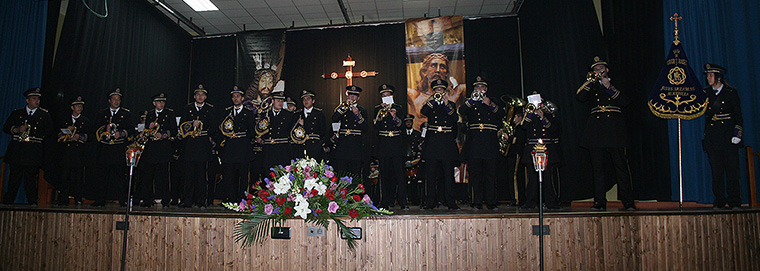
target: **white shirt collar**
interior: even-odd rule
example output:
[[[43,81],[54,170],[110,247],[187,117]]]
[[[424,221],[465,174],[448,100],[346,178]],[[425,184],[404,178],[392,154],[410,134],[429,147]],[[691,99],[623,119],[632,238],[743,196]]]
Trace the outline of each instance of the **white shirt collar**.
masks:
[[[407,135],[411,135],[413,130],[414,129],[406,129]]]
[[[720,84],[722,85],[718,88],[717,89],[713,88],[714,91],[717,96],[722,90],[724,86],[724,84]]]
[[[308,114],[309,113],[311,113],[314,107],[312,106],[311,108],[305,109],[304,108],[304,112]]]
[[[36,112],[37,108],[33,109],[30,109],[27,105],[26,110],[29,115],[35,114],[34,113]]]
[[[113,109],[114,108],[109,108],[113,116],[114,115],[120,110],[120,106],[119,108]]]
[[[198,104],[194,102],[194,104],[197,110],[199,111],[205,104],[205,102],[202,104],[198,105]]]

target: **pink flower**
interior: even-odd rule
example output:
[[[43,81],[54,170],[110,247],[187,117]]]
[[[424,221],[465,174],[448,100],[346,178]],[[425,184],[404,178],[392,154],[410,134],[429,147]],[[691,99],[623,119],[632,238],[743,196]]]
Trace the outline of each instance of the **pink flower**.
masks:
[[[307,175],[308,175],[308,174],[311,170],[312,169],[308,166],[305,166],[304,170],[303,171],[304,174]]]
[[[372,201],[368,195],[366,193],[363,197],[363,200],[366,204],[371,205],[372,205]]]
[[[290,172],[292,168],[290,165],[288,165],[284,167],[284,169],[286,172]]]
[[[292,193],[288,195],[287,201],[295,201],[296,197],[294,193],[293,195]]]
[[[327,178],[331,178],[335,175],[334,174],[333,172],[329,170],[325,170],[325,173],[324,173]]]
[[[336,202],[332,201],[328,204],[328,212],[332,213],[336,213],[336,212],[339,208],[338,204]]]
[[[269,190],[274,190],[275,187],[274,182],[270,182],[270,183],[266,185],[266,188]]]
[[[246,202],[245,200],[241,200],[241,202],[240,202],[238,207],[239,211],[244,211],[246,208]]]
[[[273,207],[271,204],[266,204],[264,208],[265,214],[267,215],[271,215],[273,211],[274,208]]]
[[[331,183],[330,186],[330,190],[336,190],[338,187],[337,183]]]

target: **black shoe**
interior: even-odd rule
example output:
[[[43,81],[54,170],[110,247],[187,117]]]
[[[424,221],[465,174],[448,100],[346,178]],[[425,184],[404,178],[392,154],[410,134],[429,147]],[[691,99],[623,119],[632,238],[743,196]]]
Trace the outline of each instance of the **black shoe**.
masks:
[[[191,208],[192,206],[192,204],[188,202],[184,202],[180,204],[179,207],[182,208]]]
[[[120,207],[125,207],[127,206],[127,202],[125,201],[120,201],[119,204]]]
[[[153,207],[153,202],[151,201],[144,201],[138,206],[142,207],[147,208]]]
[[[602,204],[602,203],[595,202],[593,206],[590,209],[594,211],[605,211],[606,209],[606,204]]]
[[[62,207],[68,206],[69,202],[69,200],[67,199],[65,200],[60,200],[55,203],[55,206]]]
[[[83,201],[81,200],[77,200],[75,204],[77,206],[81,206],[83,205]]]
[[[473,209],[479,210],[484,208],[483,207],[481,204],[480,204],[473,204],[469,206]]]
[[[401,208],[399,209],[404,210],[410,210],[410,208],[406,205],[404,205],[399,207]]]
[[[105,201],[96,201],[89,206],[93,207],[101,207],[105,206]]]
[[[490,210],[497,210],[500,208],[496,205],[489,205],[486,207]]]
[[[554,210],[554,211],[558,210],[562,210],[563,208],[562,206],[558,205],[552,205],[554,206],[550,206],[546,207],[546,210]]]
[[[449,205],[448,208],[450,210],[459,210],[461,209],[458,205],[454,204],[453,205]]]
[[[436,208],[438,206],[432,205],[423,205],[422,204],[421,209],[427,210],[431,210]]]
[[[632,202],[630,203],[625,203],[624,206],[624,210],[629,211],[636,211],[637,209],[634,203]]]
[[[741,205],[730,205],[731,209],[734,210],[740,210],[742,209]]]

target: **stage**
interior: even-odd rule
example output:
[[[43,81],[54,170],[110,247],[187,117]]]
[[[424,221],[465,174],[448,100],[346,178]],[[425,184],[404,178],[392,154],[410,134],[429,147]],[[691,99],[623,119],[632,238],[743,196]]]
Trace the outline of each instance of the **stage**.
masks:
[[[391,216],[347,224],[363,229],[363,236],[354,252],[350,251],[332,223],[323,237],[307,237],[307,225],[301,220],[288,220],[284,226],[291,228],[291,240],[266,239],[263,244],[242,249],[233,239],[234,227],[241,215],[218,207],[201,209],[161,208],[135,208],[130,217],[127,270],[459,270],[538,270],[538,237],[531,235],[531,225],[538,225],[538,212],[521,212],[515,207],[500,206],[499,210],[446,209],[424,210],[414,207]],[[675,206],[639,203],[640,211],[620,211],[613,206],[602,212],[592,212],[585,206],[576,206],[545,213],[545,223],[551,226],[551,234],[545,237],[545,270],[760,270],[760,209],[718,210],[702,207],[691,207],[680,210]],[[4,258],[2,270],[116,270],[120,265],[123,232],[115,229],[116,221],[123,220],[123,208],[110,204],[104,208],[0,205],[0,254]]]

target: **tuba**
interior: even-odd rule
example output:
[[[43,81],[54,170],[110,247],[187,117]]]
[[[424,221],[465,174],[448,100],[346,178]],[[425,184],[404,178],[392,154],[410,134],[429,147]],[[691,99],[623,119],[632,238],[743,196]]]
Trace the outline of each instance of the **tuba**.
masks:
[[[517,109],[526,105],[526,101],[520,98],[508,95],[506,95],[501,97],[501,99],[507,106],[507,113],[502,120],[502,125],[501,129],[497,132],[497,136],[499,141],[499,150],[502,155],[505,156],[508,154],[512,142],[510,142],[511,137],[515,135],[515,126],[512,120]]]
[[[585,87],[592,83],[600,80],[601,79],[601,75],[593,71],[589,72],[588,72],[586,76],[586,80],[578,89],[576,93],[580,93]]]

